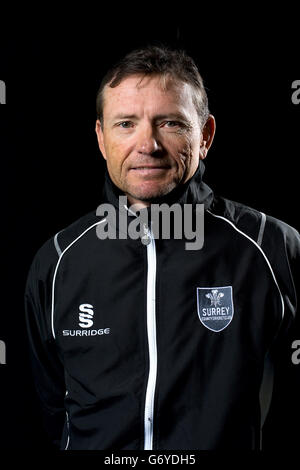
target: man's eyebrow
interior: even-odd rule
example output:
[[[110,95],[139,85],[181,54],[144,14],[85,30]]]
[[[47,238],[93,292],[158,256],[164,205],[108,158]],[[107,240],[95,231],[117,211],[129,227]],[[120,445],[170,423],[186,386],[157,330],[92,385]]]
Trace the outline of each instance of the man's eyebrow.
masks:
[[[134,119],[138,117],[134,114],[129,115],[125,114],[120,114],[113,116],[113,120],[126,119]]]
[[[154,116],[154,120],[169,119],[181,119],[187,121],[188,119],[185,115],[179,112],[177,113],[159,114]],[[138,119],[138,116],[134,114],[129,114],[131,115],[125,114],[118,114],[113,117],[113,120],[132,119]]]
[[[185,115],[179,112],[175,112],[177,113],[172,113],[156,115],[155,118],[156,120],[167,119],[179,119],[187,121],[188,119]]]

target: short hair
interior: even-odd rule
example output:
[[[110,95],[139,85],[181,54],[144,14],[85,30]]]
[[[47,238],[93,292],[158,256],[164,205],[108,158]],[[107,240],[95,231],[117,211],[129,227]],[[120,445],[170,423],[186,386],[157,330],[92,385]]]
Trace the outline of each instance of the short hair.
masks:
[[[97,117],[100,121],[103,128],[103,92],[106,84],[113,88],[119,85],[123,79],[133,75],[140,74],[145,76],[156,75],[164,77],[165,79],[169,77],[177,79],[191,85],[194,91],[193,102],[200,119],[202,128],[206,122],[209,115],[208,100],[202,77],[193,59],[182,49],[172,49],[166,46],[159,46],[151,45],[143,48],[136,49],[129,53],[119,61],[107,72],[103,78],[97,93],[96,104],[96,109]]]

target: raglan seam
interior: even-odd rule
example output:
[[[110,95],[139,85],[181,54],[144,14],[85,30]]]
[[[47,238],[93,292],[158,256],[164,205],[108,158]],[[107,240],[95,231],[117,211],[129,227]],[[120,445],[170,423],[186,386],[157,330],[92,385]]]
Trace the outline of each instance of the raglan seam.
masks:
[[[260,212],[261,216],[261,221],[258,235],[257,240],[257,244],[261,247],[264,234],[265,227],[266,221],[266,214],[262,212]]]
[[[269,259],[262,248],[258,245],[256,241],[247,234],[238,228],[236,226],[232,221],[223,216],[220,216],[213,213],[209,210],[206,211],[214,217],[224,220],[227,224],[231,225],[234,229],[235,230],[243,236],[250,240],[262,254],[271,272],[273,279],[274,282],[278,290],[280,296],[282,308],[282,319],[284,318],[285,310],[285,306],[283,296],[276,277]]]
[[[58,236],[60,232],[61,234],[61,231],[60,231],[56,233],[54,237],[54,245],[58,255],[58,257],[60,257],[62,253],[62,250],[58,242]]]

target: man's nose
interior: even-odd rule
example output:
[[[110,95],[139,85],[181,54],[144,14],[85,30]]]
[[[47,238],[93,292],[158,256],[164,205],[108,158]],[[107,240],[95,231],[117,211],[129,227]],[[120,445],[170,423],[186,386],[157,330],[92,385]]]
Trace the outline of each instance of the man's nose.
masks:
[[[149,124],[145,126],[142,126],[139,132],[138,136],[137,145],[137,149],[138,153],[142,154],[146,154],[150,155],[156,152],[162,148],[157,135],[156,130],[152,125]]]

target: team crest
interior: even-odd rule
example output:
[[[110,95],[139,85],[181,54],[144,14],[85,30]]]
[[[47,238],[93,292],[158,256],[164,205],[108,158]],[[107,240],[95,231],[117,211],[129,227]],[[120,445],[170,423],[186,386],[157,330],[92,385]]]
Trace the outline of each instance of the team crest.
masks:
[[[197,287],[197,301],[198,315],[201,322],[205,327],[215,332],[221,331],[229,325],[234,315],[234,310],[232,292],[232,286],[226,286],[224,287],[215,287],[207,288]]]

